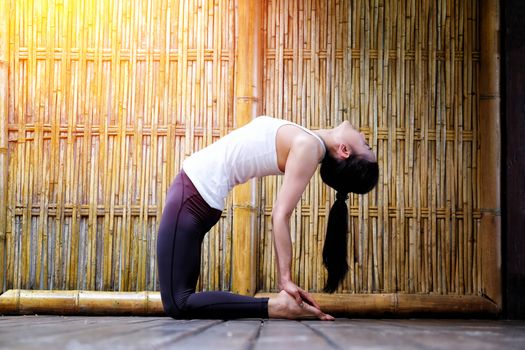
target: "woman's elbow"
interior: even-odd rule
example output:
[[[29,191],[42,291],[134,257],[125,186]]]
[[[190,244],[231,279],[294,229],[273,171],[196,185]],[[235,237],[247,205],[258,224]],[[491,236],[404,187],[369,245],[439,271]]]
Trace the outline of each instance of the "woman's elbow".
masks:
[[[274,224],[277,222],[288,222],[291,216],[293,210],[289,210],[282,207],[278,205],[274,205],[273,209],[272,210],[272,220]]]

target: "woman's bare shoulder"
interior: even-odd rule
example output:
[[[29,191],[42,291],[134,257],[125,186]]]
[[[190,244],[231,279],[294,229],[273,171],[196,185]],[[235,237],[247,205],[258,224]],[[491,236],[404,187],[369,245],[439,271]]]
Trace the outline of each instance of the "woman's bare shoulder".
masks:
[[[301,154],[301,160],[305,162],[311,162],[319,163],[324,154],[324,150],[318,139],[314,136],[303,130],[293,125],[284,125],[279,130],[277,134],[276,145],[279,168],[284,171],[285,165],[287,163],[289,154],[292,150],[297,154]]]

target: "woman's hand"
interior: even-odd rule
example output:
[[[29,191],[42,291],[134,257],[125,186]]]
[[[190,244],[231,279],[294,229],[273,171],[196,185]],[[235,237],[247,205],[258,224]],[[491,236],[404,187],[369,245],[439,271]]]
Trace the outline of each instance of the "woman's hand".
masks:
[[[293,297],[300,307],[304,301],[305,302],[319,310],[320,310],[320,306],[317,303],[311,296],[310,294],[299,287],[291,281],[288,281],[280,284],[280,288],[285,291]]]

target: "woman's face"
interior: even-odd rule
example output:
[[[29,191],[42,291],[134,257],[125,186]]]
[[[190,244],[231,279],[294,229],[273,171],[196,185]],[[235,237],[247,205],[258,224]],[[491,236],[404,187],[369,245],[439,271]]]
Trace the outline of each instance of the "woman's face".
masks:
[[[337,127],[338,131],[338,141],[340,144],[340,148],[341,152],[347,151],[349,156],[352,154],[360,156],[372,162],[376,162],[376,157],[368,143],[365,137],[364,133],[360,132],[348,121],[344,121]]]

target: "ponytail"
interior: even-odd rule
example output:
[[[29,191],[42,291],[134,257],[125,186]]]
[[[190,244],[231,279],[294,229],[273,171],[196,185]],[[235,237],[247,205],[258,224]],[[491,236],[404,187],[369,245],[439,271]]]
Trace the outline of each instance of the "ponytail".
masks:
[[[327,270],[328,274],[328,278],[323,291],[333,293],[345,277],[348,270],[347,256],[348,226],[348,211],[346,203],[348,196],[346,193],[337,192],[336,200],[332,206],[329,213],[326,236],[323,249],[323,263]]]
[[[321,177],[326,184],[337,191],[336,200],[333,204],[330,210],[328,219],[326,236],[323,251],[323,263],[327,270],[328,274],[328,278],[323,291],[333,293],[344,279],[348,270],[347,256],[348,226],[348,209],[346,204],[346,200],[349,192],[360,194],[365,194],[374,188],[378,181],[378,175],[379,171],[377,162],[371,162],[358,156],[352,155],[344,161],[337,160],[327,153],[322,162],[320,172]]]

